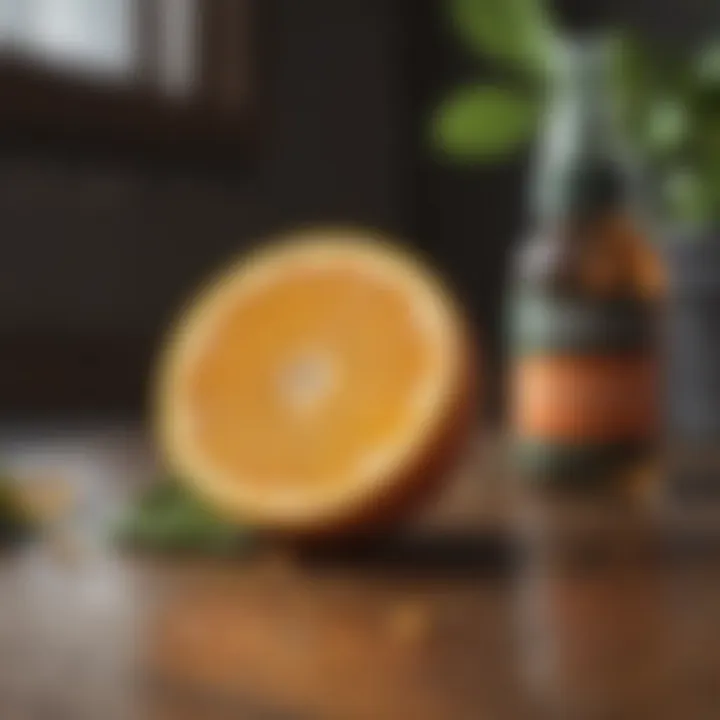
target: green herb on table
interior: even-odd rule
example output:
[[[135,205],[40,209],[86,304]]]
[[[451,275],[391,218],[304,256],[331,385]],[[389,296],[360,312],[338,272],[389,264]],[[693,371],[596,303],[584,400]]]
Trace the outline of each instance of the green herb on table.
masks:
[[[27,531],[31,525],[31,521],[26,510],[21,501],[18,493],[9,479],[0,477],[0,544],[16,539]]]
[[[178,481],[171,479],[162,479],[136,501],[122,520],[117,531],[117,539],[120,544],[134,549],[163,552],[187,552],[213,554],[234,554],[248,548],[251,538],[249,532],[236,524],[220,518]]]

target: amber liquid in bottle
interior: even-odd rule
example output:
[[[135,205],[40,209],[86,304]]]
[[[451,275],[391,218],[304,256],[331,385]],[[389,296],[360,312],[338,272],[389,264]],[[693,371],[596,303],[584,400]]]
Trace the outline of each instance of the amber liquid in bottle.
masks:
[[[607,77],[609,62],[605,44],[595,39],[569,46],[565,75],[559,81],[541,142],[541,158],[534,184],[535,196],[533,224],[535,228],[516,258],[510,299],[511,407],[511,432],[515,466],[524,477],[580,483],[618,479],[651,464],[657,448],[658,420],[660,416],[658,310],[665,290],[661,264],[635,212],[630,172],[618,141]]]

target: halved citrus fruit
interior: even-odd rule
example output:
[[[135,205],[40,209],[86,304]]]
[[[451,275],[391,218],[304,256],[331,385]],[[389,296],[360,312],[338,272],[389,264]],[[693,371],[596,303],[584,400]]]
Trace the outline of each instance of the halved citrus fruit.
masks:
[[[410,253],[352,231],[314,232],[296,235],[245,257],[209,285],[182,315],[167,344],[159,367],[157,419],[161,449],[171,469],[221,512],[256,526],[289,531],[320,531],[340,529],[395,516],[445,471],[471,422],[474,396],[468,337],[460,311],[438,279]]]

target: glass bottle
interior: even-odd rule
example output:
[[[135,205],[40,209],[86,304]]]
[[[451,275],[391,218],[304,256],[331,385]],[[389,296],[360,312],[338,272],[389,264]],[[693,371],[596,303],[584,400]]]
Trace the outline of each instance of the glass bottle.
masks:
[[[587,37],[568,42],[541,137],[538,162],[532,183],[532,231],[516,257],[510,291],[510,389],[512,452],[516,469],[526,478],[587,484],[621,478],[652,463],[657,447],[658,420],[660,416],[658,310],[666,286],[659,257],[649,243],[645,227],[637,210],[634,176],[618,130],[610,83],[611,59],[608,43],[601,37]]]

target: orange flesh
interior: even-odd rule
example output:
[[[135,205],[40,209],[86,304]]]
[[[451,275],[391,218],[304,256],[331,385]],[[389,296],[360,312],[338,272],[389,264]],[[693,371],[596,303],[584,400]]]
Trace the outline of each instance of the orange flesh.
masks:
[[[439,356],[429,333],[420,326],[407,295],[386,279],[357,269],[350,261],[336,261],[327,266],[289,271],[228,307],[188,370],[184,402],[192,421],[193,438],[216,472],[269,488],[329,487],[358,471],[374,451],[390,446],[417,413],[417,396]]]

